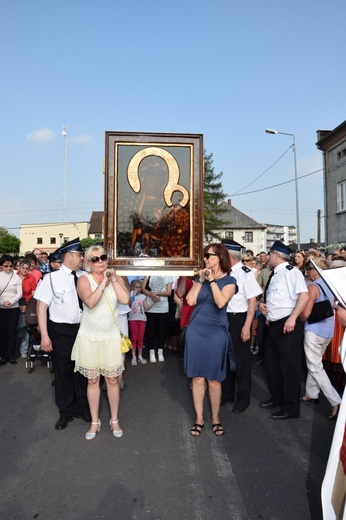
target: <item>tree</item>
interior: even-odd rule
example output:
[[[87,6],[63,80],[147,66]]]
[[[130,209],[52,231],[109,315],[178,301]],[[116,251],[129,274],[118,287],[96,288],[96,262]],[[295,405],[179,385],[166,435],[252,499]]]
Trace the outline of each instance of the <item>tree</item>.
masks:
[[[82,246],[84,250],[92,245],[99,245],[103,246],[104,241],[101,238],[97,239],[93,239],[89,237],[88,238],[82,239],[80,240]]]
[[[228,196],[223,192],[222,185],[222,180],[223,172],[216,174],[214,170],[213,161],[213,153],[207,154],[204,149],[204,236],[206,241],[210,240],[209,236],[220,240],[220,235],[215,231],[218,229],[224,224],[223,216],[227,208],[221,206],[221,202]]]
[[[0,227],[0,254],[18,255],[20,248],[20,240],[14,235],[8,232],[6,228],[4,227]]]

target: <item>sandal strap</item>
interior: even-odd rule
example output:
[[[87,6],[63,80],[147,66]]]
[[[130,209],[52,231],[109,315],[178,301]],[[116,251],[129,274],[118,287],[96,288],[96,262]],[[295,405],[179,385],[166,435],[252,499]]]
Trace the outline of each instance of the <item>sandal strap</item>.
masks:
[[[110,422],[113,424],[115,424],[119,423],[119,419],[118,419],[115,421],[114,422],[111,418]]]

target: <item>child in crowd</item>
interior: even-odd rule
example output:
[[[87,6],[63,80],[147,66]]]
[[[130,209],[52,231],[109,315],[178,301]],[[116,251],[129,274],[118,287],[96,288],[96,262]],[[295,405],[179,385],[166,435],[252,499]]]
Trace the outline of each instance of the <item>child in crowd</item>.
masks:
[[[154,304],[154,302],[149,303],[145,295],[141,293],[141,280],[133,280],[131,283],[131,311],[128,316],[128,320],[130,336],[133,345],[131,365],[136,367],[137,363],[136,351],[138,348],[138,363],[145,364],[148,362],[142,356],[143,343],[147,319],[145,311],[151,308]]]

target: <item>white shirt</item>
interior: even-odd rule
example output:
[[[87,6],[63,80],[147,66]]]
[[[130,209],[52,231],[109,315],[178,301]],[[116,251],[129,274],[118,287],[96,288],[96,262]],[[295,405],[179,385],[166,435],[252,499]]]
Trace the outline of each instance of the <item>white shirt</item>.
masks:
[[[173,277],[169,276],[162,277],[158,276],[150,276],[149,283],[150,288],[152,292],[166,292],[168,284],[173,282]],[[145,312],[149,313],[168,313],[169,309],[168,296],[159,296],[160,300],[153,305],[150,309]],[[152,302],[152,299],[148,296],[148,302],[149,306]]]
[[[34,298],[48,305],[49,309],[49,314],[50,320],[56,323],[61,323],[76,324],[80,323],[81,315],[82,311],[79,307],[78,297],[73,275],[71,270],[63,264],[59,270],[46,274],[41,283],[35,290]],[[77,276],[86,274],[82,271],[77,271]]]
[[[276,321],[290,315],[295,307],[300,293],[307,292],[308,291],[304,277],[300,270],[295,267],[289,266],[288,262],[284,262],[275,267],[273,276],[270,281],[266,296],[266,304],[269,312],[267,316],[268,321]],[[288,270],[287,266],[291,267]]]
[[[227,312],[232,313],[238,313],[247,312],[248,308],[248,300],[259,295],[263,292],[256,280],[255,276],[252,270],[241,263],[241,262],[237,262],[232,268],[230,275],[234,277],[237,281],[238,291],[229,302],[227,306]]]

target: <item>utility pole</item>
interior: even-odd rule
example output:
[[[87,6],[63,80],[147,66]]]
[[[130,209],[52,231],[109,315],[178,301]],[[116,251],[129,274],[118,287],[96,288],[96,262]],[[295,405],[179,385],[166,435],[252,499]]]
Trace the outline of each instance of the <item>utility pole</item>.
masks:
[[[67,130],[68,126],[67,125],[63,125],[62,131],[63,141],[63,173],[62,194],[62,216],[63,222],[66,222],[66,164],[67,142]]]

